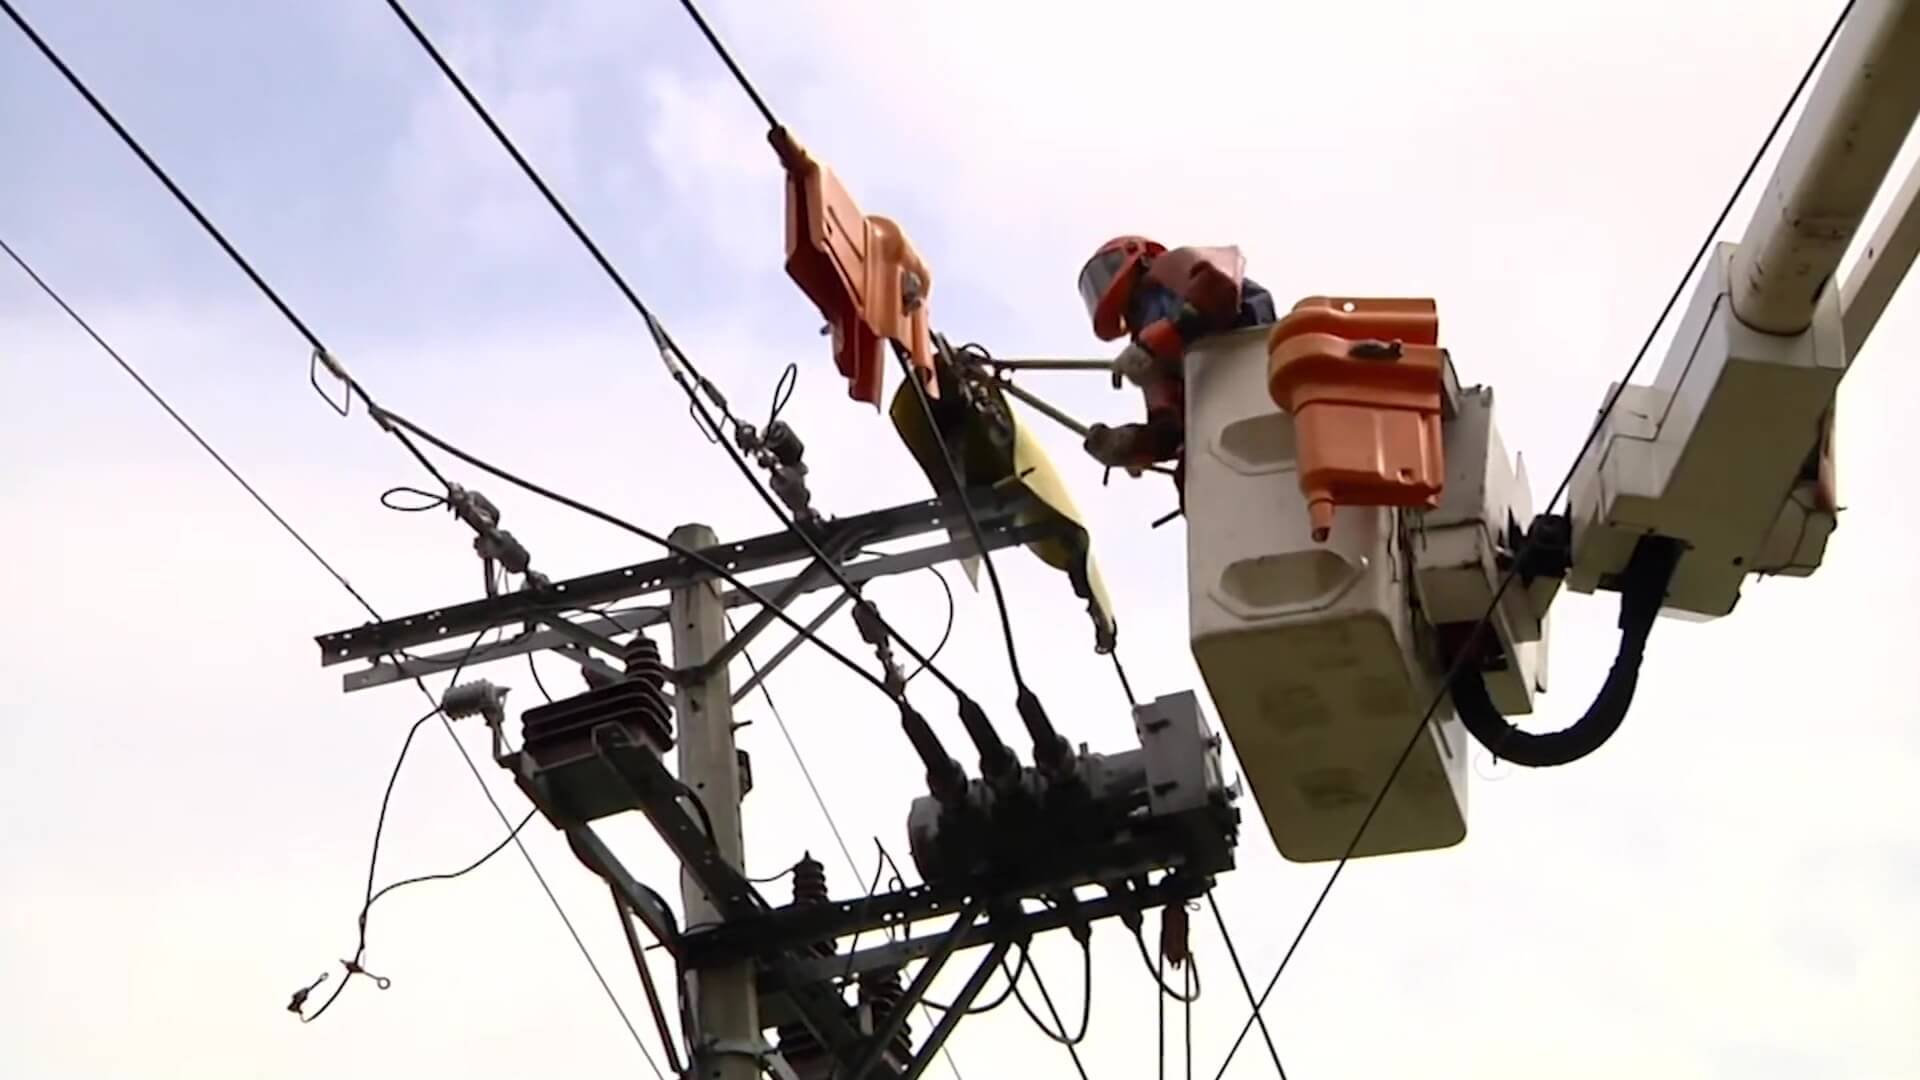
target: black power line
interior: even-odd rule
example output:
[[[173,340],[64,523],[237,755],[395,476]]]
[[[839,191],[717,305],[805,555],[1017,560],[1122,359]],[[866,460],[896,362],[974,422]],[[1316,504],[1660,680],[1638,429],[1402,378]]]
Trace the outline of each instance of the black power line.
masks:
[[[347,385],[351,396],[358,396],[370,413],[379,416],[380,410],[363,387],[343,370],[319,338],[144,147],[12,5],[10,0],[0,0],[0,8],[76,91],[313,348],[313,363],[323,364]],[[645,1047],[578,932],[517,832],[511,838],[643,1054]],[[502,824],[511,831],[514,825],[448,720],[442,715],[439,721]],[[451,491],[450,483],[406,435],[383,424],[436,481]],[[382,619],[377,610],[305,541],[295,534],[301,545],[335,577],[376,621]],[[35,274],[34,279],[104,348],[105,342]],[[210,454],[213,450],[170,406],[166,409]],[[412,680],[431,704],[439,704],[422,679]],[[291,534],[295,531],[269,506],[269,511]],[[213,455],[237,481],[241,478],[217,455]],[[256,491],[242,481],[256,500],[267,506]],[[131,373],[131,367],[109,348],[115,359]]]
[[[728,69],[737,83],[770,128],[779,129],[781,125],[762,96],[722,42],[692,0],[681,0],[681,5],[699,29],[711,47]]]
[[[368,600],[352,586],[227,460],[82,317],[12,247],[5,247],[8,254],[50,298],[171,416],[302,548],[360,604],[375,621],[383,618]],[[565,910],[519,836],[518,828],[509,818],[465,746],[443,714],[438,719],[502,824],[510,830],[509,837],[518,850],[643,1055],[651,1058],[637,1032]],[[437,711],[439,702],[421,678],[411,680]]]
[[[0,249],[78,326],[160,407],[276,522],[283,531],[305,550],[312,559],[365,609],[372,610],[363,594],[292,525],[187,421],[182,417],[152,385],[45,281],[30,264],[1,238]]]
[[[1551,513],[1567,492],[1582,456],[1602,430],[1625,389],[1649,353],[1657,335],[1685,293],[1688,282],[1712,248],[1718,234],[1831,47],[1853,7],[1855,0],[1847,0],[1781,109],[1667,299],[1624,373],[1620,376],[1568,470],[1553,493],[1544,512]],[[1278,965],[1214,1077],[1218,1080],[1223,1076],[1348,862],[1446,693],[1448,685],[1471,654],[1462,649],[1407,742]],[[1475,625],[1470,640],[1485,627],[1538,539],[1530,535],[1497,587],[1486,610]]]
[[[313,332],[294,314],[290,308],[228,240],[225,236],[171,178],[143,147],[78,77],[24,19],[13,6],[10,0],[0,0],[0,7],[30,39],[42,53],[67,79],[76,91],[82,95],[102,118],[122,139],[126,144],[149,168],[162,183],[203,227],[209,235],[236,263],[316,350],[316,354],[327,358],[327,362],[332,365],[331,355]],[[369,413],[383,429],[393,434],[408,450],[417,461],[433,475],[436,480],[451,491],[451,486],[441,472],[408,435],[408,430],[418,431],[407,424],[403,423],[396,427],[394,421],[401,419],[377,404],[359,382],[334,369],[347,383],[353,395],[359,398]],[[703,564],[714,570],[731,583],[761,604],[774,610],[775,614],[782,617],[789,625],[793,626],[815,643],[867,678],[871,682],[885,689],[884,684],[822,641],[796,624],[776,607],[767,602],[766,598],[751,587],[744,584],[708,559],[696,552],[689,551],[682,546],[660,538],[655,542]],[[377,622],[382,618],[360,594],[355,592],[355,598]],[[433,440],[437,445],[458,457],[465,456],[438,440]],[[623,527],[651,539],[654,535],[623,523]],[[842,582],[846,581],[844,574],[839,574],[837,566],[831,564],[829,568],[839,575]],[[328,565],[328,570],[344,585],[345,581]],[[432,700],[432,693],[426,690],[424,684],[420,684],[423,692]],[[61,301],[61,305],[72,316],[72,310]],[[503,824],[511,824],[502,811]],[[120,361],[123,367],[127,365],[116,354],[115,359]],[[313,554],[313,549],[303,541],[303,545]],[[474,771],[477,778],[481,776],[475,766]],[[563,503],[571,500],[560,499]],[[484,778],[480,779],[484,787]],[[16,254],[15,261],[20,261]],[[633,298],[637,304],[637,296]],[[914,655],[919,658],[917,651]],[[34,279],[39,280],[37,274]],[[651,322],[651,315],[647,315]]]
[[[1265,1017],[1257,1006],[1255,995],[1227,923],[1214,895],[1213,889],[1209,889],[1206,897],[1239,981],[1251,1007],[1256,1005],[1255,1014],[1263,1039],[1280,1080],[1286,1080],[1286,1074]]]
[[[323,364],[372,410],[373,402],[357,381],[347,374],[316,334],[240,252],[130,132],[25,19],[9,0],[0,0],[0,8],[139,159],[313,349],[315,364]],[[402,433],[394,432],[396,436],[418,462],[445,487],[448,483],[430,461]]]
[[[700,565],[746,595],[824,652],[892,698],[892,693],[883,681],[787,614],[782,608],[719,562],[698,550],[523,478],[457,447],[401,415],[382,409],[377,414],[383,421],[410,432],[426,443],[467,464],[515,486],[640,537]]]
[[[416,42],[518,166],[646,324],[673,379],[688,398],[704,431],[716,433],[724,430],[701,398],[703,393],[719,406],[724,420],[735,422],[725,398],[675,343],[665,327],[585,230],[399,0],[387,0],[388,6]],[[847,592],[858,599],[859,590],[833,558],[829,557],[805,526],[795,523],[740,452],[723,437],[718,443],[782,524],[796,533],[828,574]],[[917,649],[882,620],[879,625],[965,706],[972,700]]]

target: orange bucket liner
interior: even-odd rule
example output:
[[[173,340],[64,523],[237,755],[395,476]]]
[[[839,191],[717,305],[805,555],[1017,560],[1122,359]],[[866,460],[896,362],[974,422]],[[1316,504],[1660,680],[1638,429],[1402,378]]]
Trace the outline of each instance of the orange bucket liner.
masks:
[[[1336,506],[1437,507],[1443,487],[1442,409],[1446,352],[1438,346],[1438,319],[1433,300],[1309,297],[1277,322],[1269,337],[1268,387],[1273,402],[1294,417],[1300,489],[1309,502],[1313,540],[1324,541],[1330,534]]]

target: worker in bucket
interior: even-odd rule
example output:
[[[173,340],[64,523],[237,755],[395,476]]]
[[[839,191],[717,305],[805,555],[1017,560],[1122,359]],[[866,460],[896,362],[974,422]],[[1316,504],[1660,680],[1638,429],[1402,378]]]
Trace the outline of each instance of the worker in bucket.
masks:
[[[1277,316],[1270,293],[1244,276],[1244,259],[1237,247],[1185,247],[1173,250],[1140,236],[1120,236],[1101,246],[1082,268],[1078,286],[1097,337],[1106,342],[1129,336],[1129,344],[1112,363],[1113,385],[1117,390],[1123,379],[1140,387],[1145,401],[1145,422],[1090,426],[1083,445],[1090,456],[1109,468],[1123,468],[1133,476],[1160,462],[1182,463],[1185,427],[1183,357],[1190,345],[1210,334],[1275,322]],[[1177,463],[1174,470],[1176,487],[1182,487],[1184,469]]]

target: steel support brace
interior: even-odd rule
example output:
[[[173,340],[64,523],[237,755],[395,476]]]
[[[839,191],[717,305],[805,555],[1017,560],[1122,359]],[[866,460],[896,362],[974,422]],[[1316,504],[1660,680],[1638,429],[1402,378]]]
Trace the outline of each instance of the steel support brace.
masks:
[[[850,601],[851,594],[842,591],[823,610],[805,624],[803,633],[797,634],[787,642],[770,658],[760,664],[752,665],[756,668],[732,695],[733,702],[737,704],[747,696],[796,650],[816,633],[821,627]]]
[[[543,589],[521,591],[317,636],[324,666],[371,658],[500,626],[540,620],[543,616],[670,590],[720,576],[700,560],[676,553],[668,557],[552,583]],[[959,513],[936,498],[833,521],[823,528],[821,546],[852,550],[945,529]],[[716,545],[698,552],[706,561],[743,575],[814,557],[804,538],[789,529],[740,542]],[[986,488],[967,493],[993,548],[1034,539],[1071,527],[1056,521],[1018,540],[1012,535],[1034,505],[1023,491]]]
[[[1154,870],[1175,870],[1191,862],[1193,848],[1182,836],[1166,835],[1153,838],[1154,843],[1128,842],[1099,850],[1100,859],[1068,860],[1022,878],[922,884],[891,892],[815,905],[788,905],[722,926],[706,927],[686,935],[688,963],[695,967],[719,964],[768,950],[796,949],[805,944],[955,914],[975,895],[987,895],[996,902],[1044,897],[1058,890],[1108,881],[1130,881]],[[1208,876],[1202,869],[1177,876],[1199,880]]]
[[[342,676],[343,691],[349,693],[418,677],[456,670],[467,671],[486,663],[545,650],[553,651],[581,667],[610,678],[619,678],[620,671],[589,653],[571,633],[557,628],[561,621],[604,640],[665,621],[665,608],[649,607],[611,613],[611,617],[596,616],[566,620],[556,615],[543,616],[538,621],[555,628],[535,631],[499,642],[470,656],[465,646],[426,656],[411,657],[397,662],[382,661]],[[618,660],[618,652],[609,654]]]
[[[805,592],[824,585],[823,579],[832,577],[826,563],[816,559],[776,591],[767,595],[769,603],[737,630],[705,661],[692,674],[694,678],[702,678],[727,664],[750,644],[757,636],[774,623],[782,612]],[[837,543],[833,546],[823,545],[823,549],[835,568],[839,568],[845,556],[844,543]]]
[[[901,1075],[900,1080],[917,1080],[941,1051],[946,1041],[977,999],[995,970],[1000,966],[1011,946],[1010,941],[1000,941],[995,943],[975,969],[954,1000],[950,1003],[939,1021],[917,1050],[913,1060]]]
[[[1154,884],[1133,891],[1080,901],[1071,913],[1059,908],[997,916],[990,922],[969,926],[956,947],[962,951],[984,944],[1017,941],[1078,923],[1088,923],[1183,902],[1203,895],[1213,879],[1173,873]],[[807,958],[789,966],[791,975],[808,981],[862,973],[871,970],[903,966],[929,954],[941,939],[938,935],[924,935],[831,957]]]
[[[650,934],[678,960],[680,937],[672,910],[666,906],[658,894],[639,883],[610,850],[589,825],[577,824],[563,828],[571,849],[586,867],[607,882],[619,899],[648,929]]]
[[[681,864],[725,920],[751,918],[769,910],[749,881],[723,858],[704,828],[682,806],[688,790],[650,750],[619,741],[617,728],[604,725],[592,734],[600,758],[631,788],[644,813]]]
[[[943,934],[912,982],[884,1020],[876,1020],[874,1032],[870,1036],[870,1045],[860,1062],[847,1076],[847,1080],[865,1080],[886,1057],[892,1041],[960,944],[964,936],[974,925],[985,905],[983,898],[975,898],[969,902],[954,925]]]
[[[348,693],[417,677],[459,669],[466,672],[488,663],[542,650],[553,650],[583,668],[616,678],[619,671],[573,645],[577,636],[549,628],[492,644],[471,657],[465,646],[393,663],[380,658],[371,666],[342,676],[343,690]],[[843,574],[857,586],[878,577],[905,573],[974,554],[975,546],[968,537],[899,553],[886,554],[844,565]],[[604,638],[627,633],[664,622],[665,610],[649,607],[611,613],[615,618],[574,616],[570,621],[577,627]],[[1063,526],[1056,522],[1043,522],[1003,527],[988,535],[988,548],[995,549],[1034,542],[1059,534]],[[735,589],[724,594],[723,603],[730,608],[756,602],[746,594]],[[762,665],[762,677],[789,655],[802,639],[798,639],[782,649],[775,660]],[[797,578],[786,578],[756,586],[760,593],[790,587]],[[830,577],[816,577],[802,592],[838,586]],[[547,614],[534,619],[552,626],[562,616]],[[752,681],[736,692],[736,702],[753,685]],[[819,616],[809,628],[816,629],[831,613]]]

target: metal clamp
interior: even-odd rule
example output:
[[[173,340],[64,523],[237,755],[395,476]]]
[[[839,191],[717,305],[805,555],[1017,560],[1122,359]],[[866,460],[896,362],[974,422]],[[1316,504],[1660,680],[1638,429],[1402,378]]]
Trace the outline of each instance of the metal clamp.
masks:
[[[321,398],[343,418],[349,414],[354,387],[354,382],[340,363],[323,348],[315,347],[310,358],[310,383]],[[319,370],[322,366],[345,387],[341,400],[337,404],[318,381]]]

